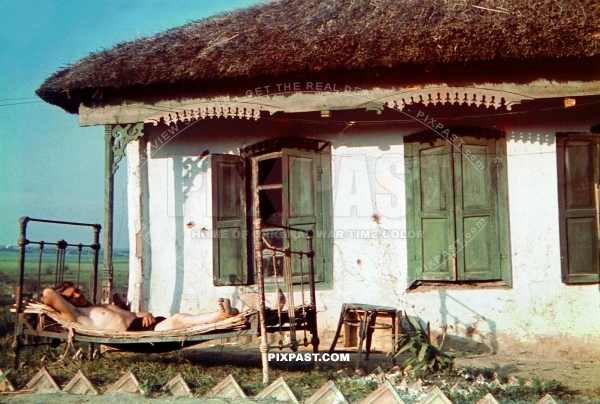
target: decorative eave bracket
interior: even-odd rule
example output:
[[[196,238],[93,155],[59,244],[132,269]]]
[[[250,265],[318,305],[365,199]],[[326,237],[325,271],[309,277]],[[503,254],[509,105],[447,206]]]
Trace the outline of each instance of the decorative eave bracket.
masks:
[[[535,98],[524,94],[514,93],[491,88],[455,87],[440,86],[438,87],[429,87],[421,89],[408,91],[392,96],[385,97],[377,101],[381,104],[395,109],[402,110],[409,105],[416,105],[431,106],[439,104],[444,105],[465,105],[479,107],[484,107],[497,109],[503,107],[510,111],[513,105],[519,104],[524,100],[530,100]]]
[[[183,107],[162,113],[153,117],[149,117],[144,120],[145,123],[151,123],[156,127],[162,119],[167,126],[179,122],[187,122],[200,119],[213,118],[228,118],[251,119],[258,120],[260,117],[260,112],[264,110],[273,113],[281,109],[275,108],[270,108],[258,105],[251,105],[241,102],[223,102],[223,103],[183,106]]]
[[[114,140],[113,147],[113,151],[114,159],[112,169],[113,174],[117,171],[119,162],[120,162],[125,154],[125,149],[127,144],[143,136],[143,123],[138,123],[132,126],[132,124],[128,124],[124,126],[120,125],[113,125],[111,134]]]

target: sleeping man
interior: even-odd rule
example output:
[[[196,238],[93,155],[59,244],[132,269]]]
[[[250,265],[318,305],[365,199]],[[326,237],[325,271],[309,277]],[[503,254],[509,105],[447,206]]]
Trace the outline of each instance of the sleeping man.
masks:
[[[43,293],[43,300],[45,304],[56,310],[65,318],[91,328],[119,331],[162,331],[190,327],[202,324],[214,323],[236,315],[240,312],[231,306],[229,299],[219,299],[219,308],[216,312],[193,315],[178,313],[169,318],[155,317],[150,313],[143,312],[135,313],[124,310],[114,305],[92,305],[85,297],[81,291],[70,282],[66,282],[54,289],[46,288]]]

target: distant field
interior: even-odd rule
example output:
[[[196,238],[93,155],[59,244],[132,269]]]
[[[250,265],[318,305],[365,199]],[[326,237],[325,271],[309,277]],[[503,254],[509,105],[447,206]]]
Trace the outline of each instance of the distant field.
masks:
[[[6,296],[15,292],[18,279],[18,261],[19,253],[15,250],[0,250],[0,303],[5,303]],[[69,269],[65,272],[64,280],[76,283],[79,273],[79,284],[84,292],[89,293],[90,276],[92,272],[93,255],[82,255],[80,265],[77,253],[65,255],[65,265]],[[128,256],[114,256],[113,261],[114,271],[113,292],[125,296],[127,292],[128,272]],[[39,252],[27,252],[25,260],[25,271],[24,292],[35,293],[37,289],[39,258]],[[43,254],[40,275],[40,283],[42,289],[47,286],[53,286],[55,281],[56,253],[48,251]],[[103,260],[100,254],[98,267],[99,273],[99,286],[102,279]]]

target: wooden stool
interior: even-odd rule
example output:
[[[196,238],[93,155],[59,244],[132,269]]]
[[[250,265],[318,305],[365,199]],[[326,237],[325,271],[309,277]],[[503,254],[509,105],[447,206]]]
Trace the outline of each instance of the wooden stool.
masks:
[[[342,326],[345,324],[352,326],[359,326],[359,333],[358,350],[356,368],[359,368],[363,342],[366,338],[366,347],[365,360],[369,359],[371,345],[372,339],[372,335],[375,329],[391,329],[392,347],[395,352],[397,311],[394,307],[354,303],[343,303],[338,325],[329,353],[333,352],[340,334]],[[387,313],[391,318],[391,325],[383,324],[376,324],[376,320],[378,313]],[[354,313],[358,316],[358,320],[350,320],[346,318],[350,313]],[[392,356],[392,361],[395,366],[395,356]]]

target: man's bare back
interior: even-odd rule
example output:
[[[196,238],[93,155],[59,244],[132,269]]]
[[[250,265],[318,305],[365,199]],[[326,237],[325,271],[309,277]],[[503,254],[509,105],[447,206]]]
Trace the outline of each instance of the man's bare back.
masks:
[[[219,299],[219,308],[216,312],[193,315],[178,313],[169,318],[159,321],[150,313],[143,312],[135,313],[130,312],[113,305],[92,305],[78,289],[69,281],[55,289],[45,289],[43,293],[44,303],[58,311],[65,318],[91,328],[119,331],[128,331],[132,324],[136,325],[136,330],[151,330],[160,331],[191,327],[197,325],[214,323],[236,315],[240,312],[231,306],[229,299]]]

